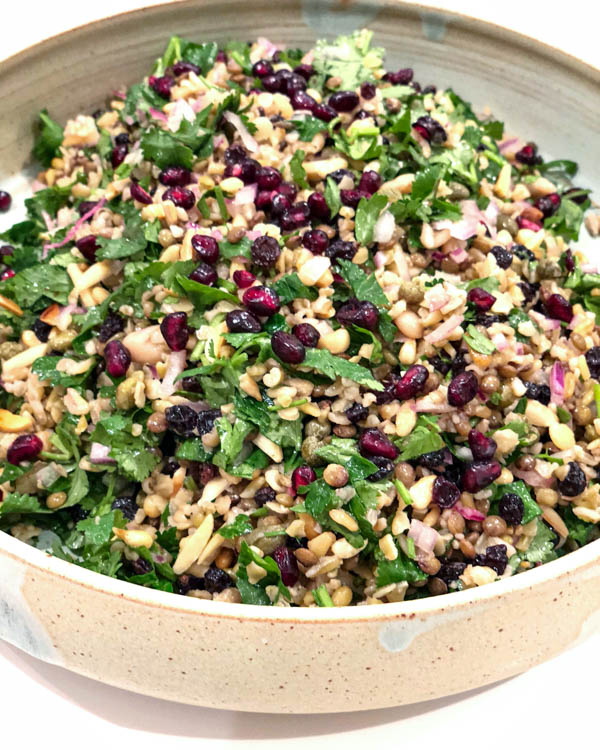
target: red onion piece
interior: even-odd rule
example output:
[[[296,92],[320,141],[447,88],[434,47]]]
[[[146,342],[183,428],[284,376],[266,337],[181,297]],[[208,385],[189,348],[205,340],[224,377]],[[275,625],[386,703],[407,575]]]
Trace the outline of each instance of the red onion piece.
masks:
[[[438,532],[431,527],[416,519],[412,519],[411,522],[408,537],[414,540],[416,548],[428,555],[432,553],[439,536]]]
[[[555,362],[551,369],[549,380],[551,395],[551,401],[559,405],[563,403],[564,399],[564,373],[560,362]]]
[[[223,114],[223,118],[232,124],[239,134],[242,142],[246,149],[251,152],[257,152],[259,148],[257,142],[249,132],[241,119],[238,115],[230,111],[225,111]]]
[[[513,475],[522,480],[529,486],[540,488],[548,488],[552,487],[554,481],[552,477],[546,478],[541,476],[537,471],[533,470],[528,471],[511,468]]]
[[[451,333],[459,326],[461,325],[464,319],[464,316],[460,314],[454,314],[433,331],[424,337],[426,342],[434,344],[438,342],[446,340]]]
[[[474,508],[467,507],[462,505],[459,500],[454,507],[466,520],[482,522],[486,518],[485,514]]]
[[[96,442],[92,442],[89,459],[92,464],[114,464],[115,460],[109,456],[110,447]]]

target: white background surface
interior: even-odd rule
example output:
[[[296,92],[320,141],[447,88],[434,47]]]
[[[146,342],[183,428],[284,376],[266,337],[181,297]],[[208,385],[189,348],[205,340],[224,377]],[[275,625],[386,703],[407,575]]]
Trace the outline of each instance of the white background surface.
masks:
[[[3,747],[11,747],[11,734],[27,747],[62,748],[133,747],[145,750],[199,746],[207,750],[248,746],[264,748],[297,748],[310,743],[312,750],[339,747],[413,747],[478,748],[485,750],[519,747],[549,748],[586,746],[597,747],[598,681],[600,634],[583,644],[527,673],[494,686],[455,697],[408,707],[343,715],[295,716],[255,715],[195,708],[147,698],[106,686],[35,660],[0,641],[0,717]],[[592,3],[576,0],[563,4],[548,2],[507,0],[497,4],[460,0],[433,1],[429,4],[478,16],[534,36],[600,66],[600,50],[595,12]],[[154,0],[102,0],[98,4],[69,0],[21,0],[18,4],[3,2],[0,56],[6,57],[47,36],[112,13],[157,4]]]

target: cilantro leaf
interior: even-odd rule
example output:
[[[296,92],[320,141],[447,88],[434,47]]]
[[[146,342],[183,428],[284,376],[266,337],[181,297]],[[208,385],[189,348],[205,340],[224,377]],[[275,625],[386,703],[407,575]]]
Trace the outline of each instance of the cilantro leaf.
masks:
[[[334,491],[323,479],[312,481],[304,498],[304,505],[308,513],[320,523],[328,524],[330,520],[328,514],[331,509],[338,508],[341,504],[341,499],[336,495]]]
[[[191,169],[194,161],[194,154],[191,148],[178,140],[173,134],[159,128],[152,128],[142,134],[141,145],[143,153],[145,159],[151,161],[162,169],[170,165],[181,166]]]
[[[368,198],[362,197],[359,202],[356,212],[355,219],[355,235],[358,242],[362,245],[367,245],[372,244],[374,228],[379,216],[388,203],[388,199],[385,195],[375,194]]]
[[[304,151],[300,149],[297,149],[289,163],[289,168],[293,181],[303,189],[310,189],[306,178],[306,173],[303,167],[303,161],[306,155]]]
[[[523,554],[524,559],[532,563],[545,563],[557,558],[557,554],[554,549],[555,537],[553,533],[547,525],[539,518],[537,524],[536,536],[532,539],[528,548]]]
[[[499,287],[499,280],[495,277],[486,277],[479,279],[475,279],[467,283],[466,288],[465,286],[467,292],[475,288],[479,288],[491,293],[495,292]]]
[[[308,349],[302,366],[309,367],[332,379],[338,377],[350,379],[359,384],[376,391],[384,390],[382,384],[376,380],[368,369],[354,363],[332,354],[326,350]]]
[[[468,326],[467,331],[464,335],[464,339],[471,349],[480,353],[487,355],[491,354],[496,351],[496,347],[490,339],[479,331],[473,324]]]
[[[49,167],[53,158],[60,155],[60,149],[63,139],[63,128],[49,116],[47,109],[42,109],[39,114],[40,125],[33,149],[33,154],[35,158],[45,166]]]
[[[216,532],[226,539],[231,539],[249,533],[253,528],[248,516],[244,514],[238,514],[235,518],[234,522],[228,525],[223,526]]]
[[[360,266],[348,260],[341,259],[337,261],[340,268],[340,273],[344,279],[351,287],[354,295],[357,299],[371,302],[377,306],[389,306],[390,302],[375,277],[374,273],[367,274]]]
[[[315,288],[306,286],[300,279],[295,272],[284,276],[274,283],[271,288],[276,292],[282,304],[286,304],[300,298],[311,300],[317,299],[318,293]]]
[[[184,291],[185,295],[192,301],[195,306],[202,307],[206,307],[220,300],[227,300],[239,306],[239,301],[238,297],[222,289],[205,285],[188,278],[177,274],[176,279],[178,285]]]
[[[412,460],[424,454],[439,450],[444,447],[444,442],[439,433],[439,429],[432,429],[431,418],[425,418],[420,414],[416,425],[412,432],[402,440],[399,460],[404,461]]]
[[[111,540],[113,533],[113,527],[121,525],[117,521],[117,512],[112,511],[101,516],[90,517],[78,522],[77,529],[84,533],[85,544],[94,547],[99,547],[106,544]]]
[[[558,209],[554,214],[544,220],[544,228],[552,230],[556,234],[562,235],[565,239],[574,241],[578,239],[585,211],[590,205],[589,199],[586,199],[584,203],[580,205],[566,196],[562,196],[562,200]]]
[[[12,513],[50,513],[49,509],[41,506],[37,497],[27,494],[21,494],[14,492],[5,495],[0,505],[0,516]]]
[[[240,552],[238,558],[237,586],[241,593],[243,602],[265,605],[270,605],[271,601],[264,590],[266,586],[273,585],[277,586],[281,595],[289,601],[291,599],[291,595],[287,587],[283,584],[280,571],[275,560],[269,556],[262,557],[251,549],[246,542],[242,541]],[[257,584],[249,584],[246,567],[252,562],[265,571],[266,575],[261,578]],[[248,585],[240,586],[241,581]],[[262,590],[262,596],[257,590]]]
[[[72,283],[65,269],[55,265],[51,265],[46,263],[30,267],[18,272],[15,276],[3,282],[2,287],[2,293],[15,301],[24,309],[32,309],[42,298],[49,298],[63,305],[67,303],[67,297],[72,288]]]
[[[220,255],[225,259],[230,260],[235,257],[242,256],[246,258],[250,258],[251,248],[252,243],[247,237],[243,237],[241,240],[235,243],[230,242],[226,239],[221,240],[219,243]]]
[[[31,371],[39,376],[40,381],[48,380],[51,386],[77,387],[83,384],[92,372],[94,366],[94,362],[88,371],[79,375],[69,375],[65,372],[57,371],[57,365],[63,358],[59,356],[43,356],[34,361]]]
[[[298,132],[300,141],[307,142],[312,142],[313,138],[320,132],[327,129],[327,123],[320,119],[312,116],[307,116],[302,119],[291,121]]]
[[[214,65],[218,50],[218,46],[216,42],[212,42],[199,44],[182,40],[181,53],[181,59],[191,62],[199,67],[203,75],[206,75]]]
[[[376,583],[378,587],[386,586],[392,583],[407,582],[410,584],[421,581],[426,580],[427,576],[414,561],[409,558],[399,547],[398,549],[398,557],[394,560],[387,560],[383,555],[379,549],[375,549],[375,556],[378,561],[376,572]]]
[[[443,168],[439,165],[429,165],[418,172],[412,184],[411,191],[411,199],[418,201],[422,201],[429,197],[432,193],[442,174]]]

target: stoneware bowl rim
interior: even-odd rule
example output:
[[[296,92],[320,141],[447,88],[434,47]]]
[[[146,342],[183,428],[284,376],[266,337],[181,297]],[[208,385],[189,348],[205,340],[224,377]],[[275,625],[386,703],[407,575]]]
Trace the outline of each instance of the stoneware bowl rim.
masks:
[[[509,593],[535,588],[552,580],[558,581],[564,577],[594,563],[600,564],[600,539],[558,559],[519,574],[484,586],[418,600],[363,606],[352,606],[336,608],[268,607],[192,598],[152,589],[103,575],[58,558],[24,543],[4,532],[0,532],[0,549],[12,559],[99,593],[175,612],[195,613],[199,615],[241,620],[307,623],[311,622],[328,623],[371,621],[399,618],[411,619],[471,606],[479,602],[491,601]],[[546,56],[556,59],[577,74],[586,74],[600,82],[600,69],[572,54],[522,33],[468,14],[418,3],[406,3],[401,0],[361,0],[360,5],[397,7],[412,15],[429,14],[462,24],[473,24],[490,36],[502,35],[510,42],[535,48]],[[30,55],[48,52],[63,39],[87,29],[120,19],[142,18],[143,14],[164,11],[166,7],[203,5],[196,0],[177,0],[129,10],[74,27],[36,43],[0,61],[0,75],[10,74],[10,69],[25,63]]]

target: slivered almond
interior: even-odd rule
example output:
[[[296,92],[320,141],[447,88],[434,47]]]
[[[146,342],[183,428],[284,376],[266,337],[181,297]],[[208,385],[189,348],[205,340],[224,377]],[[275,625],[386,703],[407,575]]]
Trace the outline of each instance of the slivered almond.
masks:
[[[219,477],[209,481],[205,486],[201,498],[201,503],[211,502],[217,498],[221,494],[230,481],[226,478]]]
[[[265,436],[260,433],[253,441],[253,443],[270,457],[274,463],[280,463],[283,459],[283,455],[281,447]]]
[[[208,514],[196,530],[193,535],[181,540],[179,553],[173,565],[173,570],[176,575],[181,575],[193,564],[198,560],[212,534],[214,527],[214,518],[212,514]]]
[[[45,354],[48,348],[47,343],[43,343],[36,346],[26,349],[14,356],[4,362],[2,368],[3,376],[22,368],[30,366],[37,359]]]
[[[42,312],[40,316],[40,320],[48,325],[54,326],[56,325],[61,311],[59,305],[55,303],[51,305]]]
[[[19,305],[4,296],[0,294],[0,306],[18,316],[22,316],[23,312]]]
[[[31,415],[32,414],[26,413],[22,415],[14,414],[9,411],[4,409],[0,409],[0,432],[9,433],[15,433],[24,432],[31,429],[33,422]]]

